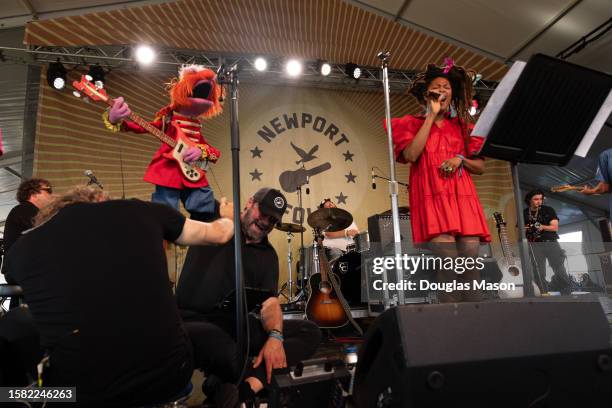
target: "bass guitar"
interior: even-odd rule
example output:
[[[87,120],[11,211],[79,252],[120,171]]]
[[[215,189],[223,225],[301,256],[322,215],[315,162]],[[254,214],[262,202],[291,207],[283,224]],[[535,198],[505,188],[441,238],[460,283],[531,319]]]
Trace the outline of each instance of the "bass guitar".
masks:
[[[163,156],[174,161],[178,164],[182,174],[188,181],[194,183],[200,181],[204,176],[208,160],[200,160],[190,164],[183,161],[182,156],[183,152],[196,144],[189,139],[180,128],[174,125],[176,133],[176,140],[150,124],[132,111],[128,118],[142,127],[149,133],[157,138],[162,142],[173,148],[172,152],[164,153]],[[92,78],[87,75],[82,75],[80,81],[73,81],[74,96],[80,98],[82,92],[91,100],[99,102],[103,102],[112,107],[115,100],[108,95],[101,85],[97,85],[91,82]]]

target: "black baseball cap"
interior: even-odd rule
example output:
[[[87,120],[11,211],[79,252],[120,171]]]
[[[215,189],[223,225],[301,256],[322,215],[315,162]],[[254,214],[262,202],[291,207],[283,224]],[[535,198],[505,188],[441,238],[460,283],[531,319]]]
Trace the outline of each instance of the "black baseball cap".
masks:
[[[264,214],[273,217],[278,221],[281,221],[282,217],[285,212],[287,205],[287,201],[284,195],[279,190],[271,188],[262,188],[253,195],[254,201],[258,203],[260,211]]]

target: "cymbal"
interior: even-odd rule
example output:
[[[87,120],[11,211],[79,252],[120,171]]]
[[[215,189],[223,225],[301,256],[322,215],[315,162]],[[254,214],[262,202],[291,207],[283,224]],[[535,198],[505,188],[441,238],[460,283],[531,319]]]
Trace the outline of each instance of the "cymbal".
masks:
[[[312,228],[318,228],[330,232],[340,231],[350,226],[353,221],[353,217],[348,211],[337,208],[321,208],[309,215],[307,221]]]
[[[307,229],[298,224],[288,223],[280,223],[275,226],[275,229],[285,232],[298,233],[303,232]]]

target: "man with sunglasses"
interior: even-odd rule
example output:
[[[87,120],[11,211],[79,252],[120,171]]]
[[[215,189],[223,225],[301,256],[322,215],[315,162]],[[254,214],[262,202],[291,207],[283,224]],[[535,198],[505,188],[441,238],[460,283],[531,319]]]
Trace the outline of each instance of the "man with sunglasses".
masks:
[[[203,388],[208,398],[212,396],[217,407],[237,407],[240,402],[253,401],[256,393],[270,383],[272,369],[287,367],[311,356],[320,342],[321,332],[313,322],[299,320],[284,321],[278,296],[279,263],[277,253],[268,240],[268,235],[281,219],[287,207],[286,199],[280,191],[272,188],[262,188],[249,198],[241,214],[243,278],[245,287],[268,291],[272,295],[262,302],[259,318],[252,313],[248,314],[249,351],[247,356],[255,358],[255,362],[248,361],[244,381],[237,386],[233,384],[239,379],[242,367],[237,348],[235,310],[226,308],[227,300],[233,293],[235,287],[234,240],[222,245],[213,247],[193,246],[189,249],[177,287],[176,298],[185,326],[194,346],[195,365],[204,370],[207,380]]]
[[[19,204],[10,211],[5,221],[4,238],[4,254],[6,255],[12,246],[21,236],[23,232],[32,228],[34,217],[38,214],[39,210],[50,202],[52,198],[52,190],[51,183],[47,180],[39,178],[33,178],[24,181],[20,184],[17,190],[16,198]],[[8,284],[15,284],[13,280],[6,274],[3,262],[2,273],[5,273],[5,278]],[[12,299],[9,307],[12,308],[18,305],[18,299]]]
[[[33,227],[33,220],[41,208],[48,204],[51,200],[52,196],[52,187],[48,180],[38,178],[34,178],[23,181],[19,186],[17,191],[16,198],[19,204],[11,210],[6,219],[4,234],[4,247],[6,254],[10,248],[21,235],[23,231],[27,230]]]

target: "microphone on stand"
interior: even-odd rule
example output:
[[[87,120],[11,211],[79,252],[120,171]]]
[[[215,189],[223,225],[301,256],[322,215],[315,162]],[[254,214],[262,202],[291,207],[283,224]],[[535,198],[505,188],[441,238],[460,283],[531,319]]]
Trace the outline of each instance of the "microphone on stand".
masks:
[[[308,195],[310,194],[309,181],[309,177],[307,173],[306,178],[306,184],[307,186],[305,190],[307,196]]]
[[[103,188],[102,184],[98,181],[92,170],[85,170],[84,173],[85,176],[89,178],[88,186],[93,184],[97,185],[100,189],[104,189]]]
[[[374,169],[373,167],[371,171],[372,183],[372,189],[376,190],[375,189],[377,188],[375,180],[375,176]]]
[[[215,80],[218,84],[222,84],[225,80],[225,71],[226,67],[225,63],[221,63],[217,69],[216,71],[216,75]],[[219,97],[219,102],[223,102],[225,98],[224,99],[224,94],[223,89]]]

